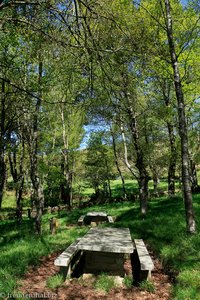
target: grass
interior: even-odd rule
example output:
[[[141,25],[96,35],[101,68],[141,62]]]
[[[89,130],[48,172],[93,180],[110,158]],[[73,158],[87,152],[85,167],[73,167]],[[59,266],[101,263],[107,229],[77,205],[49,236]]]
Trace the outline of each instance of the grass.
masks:
[[[47,287],[49,287],[51,289],[56,289],[56,288],[61,286],[62,285],[64,281],[64,277],[60,274],[55,274],[57,275],[54,275],[48,278],[47,281]]]
[[[1,239],[0,240],[1,257],[0,262],[0,289],[1,293],[8,294],[17,289],[17,280],[15,279],[22,277],[29,265],[39,265],[39,258],[55,251],[59,251],[63,250],[78,237],[86,232],[87,228],[78,228],[78,227],[67,229],[66,226],[66,217],[60,217],[60,222],[63,226],[58,231],[56,235],[49,235],[49,221],[50,215],[45,215],[43,221],[43,235],[39,237],[33,235],[33,222],[27,219],[23,221],[21,225],[19,225],[14,221],[9,220],[7,221],[1,221],[0,226]]]
[[[146,291],[150,293],[154,293],[155,289],[155,287],[152,281],[150,280],[145,280],[141,282],[140,285],[139,285],[141,289]]]
[[[38,265],[40,256],[45,256],[52,252],[65,249],[71,243],[79,236],[83,235],[89,229],[86,227],[81,228],[77,226],[65,228],[69,224],[76,224],[79,217],[88,211],[97,210],[107,212],[109,215],[117,217],[116,222],[108,226],[121,227],[129,227],[131,232],[132,238],[142,238],[155,251],[162,261],[165,270],[171,274],[177,274],[176,283],[173,289],[172,297],[176,300],[184,300],[188,299],[199,300],[200,290],[200,228],[199,224],[200,216],[200,194],[193,195],[198,234],[189,236],[186,232],[184,205],[181,197],[179,196],[172,198],[163,197],[152,199],[149,203],[148,213],[146,217],[141,216],[138,202],[130,202],[112,203],[81,209],[75,209],[70,212],[62,211],[58,217],[57,213],[50,215],[47,214],[43,216],[43,234],[41,238],[33,236],[33,222],[25,217],[21,225],[12,220],[5,220],[0,222],[0,247],[1,251],[0,268],[0,291],[3,293],[11,293],[18,288],[16,279],[21,278],[27,269],[28,265]],[[55,235],[49,235],[49,218],[53,216],[59,219],[60,227]],[[96,287],[107,289],[111,288],[112,282],[106,287],[107,281],[102,274]],[[9,194],[4,200],[4,209],[12,209],[11,204],[6,203],[9,199]],[[117,181],[112,184],[118,191],[120,182]],[[54,278],[49,280],[55,283],[59,279]],[[130,183],[130,191],[131,189],[131,182],[127,182],[127,188]],[[105,288],[103,287],[105,281]]]
[[[115,278],[112,276],[108,276],[107,274],[103,273],[99,275],[98,276],[95,283],[95,287],[97,290],[101,290],[107,293],[108,292],[113,288],[116,287]]]
[[[125,276],[123,280],[123,284],[128,288],[131,288],[133,285],[133,276],[128,275],[130,276]]]

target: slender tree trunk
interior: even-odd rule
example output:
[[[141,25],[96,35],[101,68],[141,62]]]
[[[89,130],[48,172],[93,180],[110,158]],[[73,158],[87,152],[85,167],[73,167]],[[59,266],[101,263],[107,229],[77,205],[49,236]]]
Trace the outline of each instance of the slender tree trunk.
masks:
[[[35,225],[35,230],[36,234],[40,235],[42,232],[42,227],[41,229],[42,221],[42,216],[44,205],[44,196],[42,187],[38,172],[38,119],[41,106],[41,82],[43,69],[43,65],[40,59],[39,60],[39,67],[38,82],[39,96],[36,103],[35,110],[33,117],[32,139],[30,155],[31,169],[30,175],[33,187],[34,201],[36,210]]]
[[[64,182],[61,189],[62,191],[61,196],[63,201],[67,204],[70,209],[71,207],[72,189],[72,174],[70,173],[69,162],[69,147],[68,142],[69,138],[66,129],[64,112],[64,108],[65,107],[61,106],[61,116],[63,132],[63,140],[64,148],[62,152],[63,158],[63,162],[62,171],[63,169]]]
[[[116,145],[114,133],[111,127],[110,126],[110,130],[112,138],[113,152],[114,152],[115,162],[119,175],[121,179],[122,184],[123,196],[126,200],[127,196],[126,190],[125,186],[125,183],[123,175],[119,166],[118,158],[117,154]]]
[[[159,179],[156,167],[154,166],[151,168],[153,181],[154,191],[155,196],[158,192],[157,187],[158,189]]]
[[[124,161],[126,166],[133,176],[135,178],[138,180],[138,177],[131,166],[128,160],[128,152],[127,147],[126,138],[123,125],[121,120],[121,124],[120,126],[122,138],[124,149]]]
[[[194,161],[191,157],[190,159],[190,170],[191,186],[192,192],[195,192],[197,190],[198,186],[198,179],[197,175],[196,166]]]
[[[177,155],[175,141],[175,137],[174,133],[173,126],[172,124],[168,122],[167,125],[169,138],[170,144],[170,158],[168,170],[168,195],[170,196],[174,196],[175,194],[175,179],[176,165]]]
[[[15,186],[16,206],[16,216],[19,223],[21,222],[22,218],[22,207],[21,203],[23,191],[24,183],[24,163],[25,151],[24,146],[25,148],[24,141],[23,139],[22,142],[22,151],[19,163],[19,170],[17,167],[17,160],[15,147],[13,150],[12,156],[10,152],[8,156],[9,157],[10,169],[11,173]]]
[[[188,142],[188,136],[187,129],[188,131],[186,120],[184,99],[178,63],[178,58],[176,54],[173,33],[173,27],[171,15],[171,9],[169,0],[165,0],[166,20],[166,25],[169,47],[174,75],[174,82],[176,95],[178,106],[179,129],[179,133],[181,140],[181,146],[182,168],[182,179],[183,191],[185,207],[186,217],[187,231],[190,233],[196,233],[196,226],[193,209],[192,199],[192,195],[190,183],[189,170],[189,165]]]
[[[1,98],[0,117],[0,210],[2,206],[3,195],[4,187],[6,176],[6,172],[5,155],[4,151],[5,147],[4,143],[5,125],[5,100],[6,102],[5,95],[5,83],[3,79],[2,82]]]
[[[176,139],[174,131],[174,127],[172,121],[168,119],[167,124],[168,134],[169,138],[170,148],[170,157],[168,169],[168,195],[170,196],[174,196],[175,194],[175,178],[176,166],[177,156],[176,143]],[[169,108],[171,104],[170,91],[171,86],[169,80],[165,80],[162,87],[163,96],[165,103],[166,107]]]
[[[113,197],[112,196],[112,193],[110,181],[109,174],[108,162],[106,158],[105,159],[105,164],[107,172],[105,173],[107,173],[107,177],[108,191],[109,198]]]
[[[148,200],[148,183],[150,178],[148,174],[144,160],[144,154],[142,149],[139,143],[139,136],[137,122],[135,115],[131,107],[129,107],[128,112],[128,114],[130,122],[130,127],[133,140],[136,153],[136,166],[139,172],[139,180],[138,178],[139,188],[140,204],[141,212],[144,216],[147,212]]]

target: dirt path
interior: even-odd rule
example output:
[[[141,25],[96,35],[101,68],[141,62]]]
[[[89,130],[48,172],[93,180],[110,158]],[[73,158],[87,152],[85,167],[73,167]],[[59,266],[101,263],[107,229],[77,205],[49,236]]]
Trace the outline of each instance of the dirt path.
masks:
[[[73,279],[69,284],[65,284],[62,286],[54,290],[49,289],[46,285],[46,280],[51,276],[55,275],[59,271],[58,267],[54,267],[54,260],[58,255],[57,253],[48,256],[48,257],[41,259],[41,263],[39,267],[34,267],[30,268],[25,277],[21,282],[20,291],[26,296],[30,299],[45,299],[68,300],[129,300],[156,300],[160,299],[165,300],[170,300],[170,292],[171,286],[170,282],[168,278],[163,272],[160,262],[155,258],[151,252],[151,257],[153,257],[155,268],[152,274],[152,280],[155,287],[154,293],[150,293],[146,291],[142,290],[138,287],[126,288],[127,287],[113,288],[110,292],[106,294],[103,292],[95,290],[89,283],[80,283],[77,279]],[[127,273],[131,273],[131,265],[128,260],[125,264],[125,268]]]

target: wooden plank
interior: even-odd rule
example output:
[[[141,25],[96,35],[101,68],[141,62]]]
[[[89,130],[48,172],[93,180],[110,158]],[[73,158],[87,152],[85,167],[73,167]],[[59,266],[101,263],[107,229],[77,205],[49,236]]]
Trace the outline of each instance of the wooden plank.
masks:
[[[80,218],[78,220],[78,225],[80,225],[80,226],[84,224],[84,221],[85,215],[84,215],[80,216]]]
[[[97,251],[103,252],[120,253],[133,253],[134,248],[133,245],[131,238],[130,232],[128,228],[100,228],[96,227],[91,229],[90,230],[80,241],[77,246],[80,250]]]
[[[98,212],[92,211],[94,212],[88,212],[86,216],[93,217],[97,217],[98,216],[103,217],[107,217],[107,214],[103,212]]]
[[[137,251],[140,262],[140,266],[141,270],[145,271],[146,270],[153,270],[154,266],[153,262],[144,243],[142,239],[134,239],[135,246]]]
[[[72,259],[79,250],[77,247],[77,245],[80,240],[81,239],[78,239],[68,247],[65,251],[60,254],[60,256],[58,256],[54,262],[54,265],[62,267],[60,266],[63,266],[64,267],[68,265]]]

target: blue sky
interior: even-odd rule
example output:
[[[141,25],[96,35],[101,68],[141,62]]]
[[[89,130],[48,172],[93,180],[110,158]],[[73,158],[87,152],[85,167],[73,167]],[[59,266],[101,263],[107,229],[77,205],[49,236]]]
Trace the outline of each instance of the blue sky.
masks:
[[[184,5],[186,5],[188,1],[189,0],[181,0],[181,3]]]

